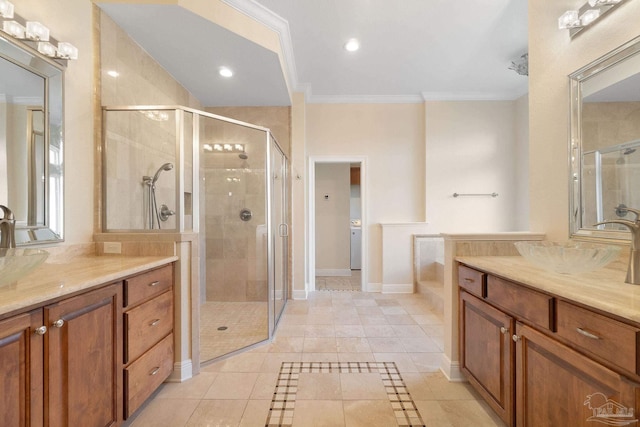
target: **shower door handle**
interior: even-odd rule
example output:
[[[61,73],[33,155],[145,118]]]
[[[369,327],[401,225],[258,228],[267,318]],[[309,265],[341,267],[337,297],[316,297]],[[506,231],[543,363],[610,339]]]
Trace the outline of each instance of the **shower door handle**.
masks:
[[[288,224],[284,223],[283,223],[279,225],[279,233],[280,237],[287,237],[289,236],[288,229]]]

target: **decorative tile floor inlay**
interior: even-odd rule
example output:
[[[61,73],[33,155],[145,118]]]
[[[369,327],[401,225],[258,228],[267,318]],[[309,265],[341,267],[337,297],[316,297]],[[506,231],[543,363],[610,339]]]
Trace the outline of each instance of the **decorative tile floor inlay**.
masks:
[[[399,427],[425,426],[421,416],[394,362],[283,362],[280,369],[265,427],[292,427],[298,383],[300,374],[309,373],[315,374],[332,373],[379,373],[393,410]]]

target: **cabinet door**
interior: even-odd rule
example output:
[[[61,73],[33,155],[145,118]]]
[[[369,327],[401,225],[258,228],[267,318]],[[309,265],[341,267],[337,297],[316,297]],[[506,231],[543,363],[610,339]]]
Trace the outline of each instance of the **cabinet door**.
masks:
[[[513,368],[514,353],[511,336],[514,325],[513,318],[490,306],[481,300],[461,290],[460,295],[460,358],[461,368],[471,383],[508,426],[513,426],[514,373]]]
[[[43,337],[44,329],[37,329],[42,326],[42,310],[16,316],[0,322],[0,376],[2,380],[2,387],[0,391],[0,417],[2,426],[11,427],[38,427],[43,425]]]
[[[45,308],[45,319],[50,327],[45,339],[46,353],[48,357],[48,368],[46,377],[47,393],[45,398],[49,427],[81,426],[86,427],[101,427],[117,425],[122,418],[121,370],[122,347],[121,316],[121,290],[119,286],[113,285],[61,301]]]
[[[640,385],[633,382],[569,348],[530,328],[519,323],[516,327],[516,410],[517,426],[540,427],[570,426],[575,427],[601,425],[636,425],[638,411],[640,407]]]

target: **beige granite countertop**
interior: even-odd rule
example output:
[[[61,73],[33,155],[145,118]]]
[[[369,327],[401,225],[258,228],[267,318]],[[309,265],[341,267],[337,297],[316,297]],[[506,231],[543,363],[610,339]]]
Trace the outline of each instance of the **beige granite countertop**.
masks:
[[[540,290],[566,299],[574,301],[634,322],[640,323],[640,285],[629,285],[624,282],[626,275],[626,259],[621,259],[593,272],[571,275],[548,272],[533,265],[520,256],[463,256],[455,259],[467,265]]]
[[[32,272],[15,283],[0,287],[0,316],[44,303],[50,300],[68,295],[100,285],[116,281],[124,277],[167,264],[177,260],[177,256],[82,256],[62,261],[47,261]]]

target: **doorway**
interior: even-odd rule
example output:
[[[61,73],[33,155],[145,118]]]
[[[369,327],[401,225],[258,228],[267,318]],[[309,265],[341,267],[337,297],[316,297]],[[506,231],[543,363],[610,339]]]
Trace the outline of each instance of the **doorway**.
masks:
[[[366,184],[366,157],[346,157],[312,156],[309,160],[309,248],[308,255],[309,275],[307,285],[309,291],[320,290],[367,291],[367,281]]]

